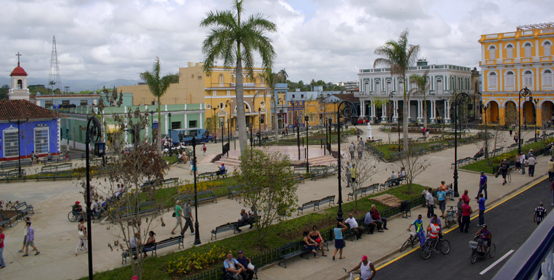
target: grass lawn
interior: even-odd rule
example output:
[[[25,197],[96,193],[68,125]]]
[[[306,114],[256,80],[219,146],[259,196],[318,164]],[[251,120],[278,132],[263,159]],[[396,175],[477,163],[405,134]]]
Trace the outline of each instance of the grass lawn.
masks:
[[[399,152],[398,148],[398,144],[381,144],[377,145],[372,145],[384,154],[385,159],[389,160],[390,158],[390,154],[393,153],[397,153]],[[439,141],[427,142],[411,142],[409,147],[411,148],[428,147],[431,145],[436,144],[443,144],[447,145],[448,141],[453,141],[453,138],[447,138],[447,139]],[[460,141],[458,141],[458,145],[461,145],[471,143],[473,142],[470,142],[460,143]],[[390,149],[389,146],[392,148],[394,149]],[[463,138],[466,139],[468,138]]]
[[[460,167],[462,169],[479,172],[482,171],[489,174],[493,174],[493,167],[499,165],[503,158],[509,160],[514,160],[517,153],[518,149],[515,149],[511,151],[494,157],[490,159],[492,163],[489,165],[486,159],[480,160],[470,164]],[[542,142],[533,143],[527,144],[522,146],[522,151],[526,154],[530,149],[537,150],[541,149],[547,146],[547,145],[554,140],[552,138],[546,140],[546,145]]]
[[[188,257],[194,253],[205,254],[211,250],[214,245],[221,248],[234,252],[239,250],[243,250],[246,256],[252,257],[260,254],[280,247],[292,241],[300,240],[303,230],[309,230],[313,225],[317,225],[322,231],[327,231],[335,226],[338,205],[317,213],[313,213],[296,218],[292,218],[275,225],[271,227],[267,236],[264,240],[264,244],[265,248],[261,249],[257,246],[257,231],[253,230],[239,235],[233,235],[232,237],[208,243],[208,240],[203,240],[204,244],[200,246],[158,257],[149,257],[144,261],[143,268],[143,279],[169,279],[182,278],[177,275],[170,275],[168,272],[168,263],[171,261],[177,261]],[[420,185],[412,184],[412,188],[409,194],[405,185],[385,191],[386,192],[358,198],[358,212],[363,214],[369,210],[371,204],[376,204],[377,208],[381,211],[387,206],[371,202],[368,198],[386,193],[395,195],[399,198],[403,200],[414,198],[420,195],[424,187]],[[133,276],[131,266],[124,267],[94,274],[96,279],[129,279]],[[343,203],[342,206],[345,218],[354,208],[354,202]],[[217,263],[211,266],[211,268],[221,266],[221,263]],[[192,236],[186,234],[186,239],[191,240]],[[221,236],[230,236],[225,233]],[[205,231],[212,230],[204,228]],[[362,217],[360,214],[355,216]]]
[[[166,161],[170,165],[176,163],[178,160],[178,156],[179,155],[175,154],[171,156],[165,156],[161,158]]]

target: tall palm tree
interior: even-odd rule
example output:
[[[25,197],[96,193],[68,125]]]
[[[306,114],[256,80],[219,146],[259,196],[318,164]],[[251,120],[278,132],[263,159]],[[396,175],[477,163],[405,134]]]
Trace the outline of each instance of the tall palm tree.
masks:
[[[270,21],[263,14],[252,15],[245,20],[241,19],[244,11],[242,6],[243,0],[235,0],[233,11],[224,11],[208,12],[206,18],[201,21],[200,27],[212,27],[208,36],[203,42],[202,52],[207,56],[204,63],[204,70],[208,73],[210,73],[217,58],[223,58],[225,68],[230,68],[235,67],[236,75],[236,87],[235,87],[237,106],[237,117],[239,133],[239,141],[241,153],[245,152],[247,144],[246,125],[243,91],[243,64],[250,77],[253,77],[254,56],[254,52],[258,53],[262,60],[262,67],[267,68],[272,66],[275,55],[276,55],[270,40],[265,34],[276,31],[276,24]]]
[[[275,83],[283,83],[287,81],[288,75],[285,69],[280,70],[278,73],[273,73],[271,67],[266,68],[264,72],[259,74],[261,75],[269,86],[271,90],[271,94],[273,98],[273,103],[275,107],[274,110],[274,124],[273,128],[275,135],[276,143],[279,144],[279,137],[278,139],[279,131],[278,124],[277,111],[278,99],[275,93]]]
[[[161,107],[160,100],[162,96],[166,93],[171,83],[175,81],[175,74],[170,74],[160,78],[160,69],[161,69],[159,57],[156,57],[156,61],[154,62],[152,71],[148,71],[140,74],[141,79],[145,81],[149,88],[149,89],[153,96],[157,98],[158,110],[158,132],[155,139],[157,141],[158,151],[161,152],[161,143],[160,139],[161,135]]]
[[[403,83],[403,138],[404,151],[408,151],[408,106],[409,108],[406,89],[406,73],[409,67],[416,62],[418,53],[420,49],[419,45],[412,45],[408,44],[408,30],[406,29],[401,34],[397,42],[392,40],[386,42],[384,45],[375,50],[375,54],[383,57],[377,58],[374,62],[374,68],[380,65],[391,68],[391,74],[402,79]]]
[[[423,108],[424,127],[427,128],[427,111],[426,94],[428,91],[430,86],[428,76],[429,70],[425,70],[422,76],[421,76],[417,74],[412,74],[409,78],[410,82],[414,82],[416,84],[417,88],[417,92],[423,95],[424,99]]]

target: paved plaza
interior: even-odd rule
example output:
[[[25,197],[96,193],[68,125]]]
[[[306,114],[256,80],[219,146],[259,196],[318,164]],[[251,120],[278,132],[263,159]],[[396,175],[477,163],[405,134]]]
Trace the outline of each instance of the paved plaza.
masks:
[[[23,279],[33,275],[41,275],[41,279],[75,279],[87,275],[87,255],[83,252],[75,257],[74,252],[78,242],[77,223],[68,222],[67,215],[74,201],[83,201],[77,179],[72,181],[33,181],[4,184],[0,184],[0,201],[25,201],[35,207],[35,214],[31,216],[36,237],[35,243],[41,253],[39,256],[22,257],[22,253],[18,253],[23,237],[23,224],[19,222],[4,231],[6,236],[4,255],[7,267],[0,271],[0,279]],[[265,268],[258,273],[260,279],[337,279],[345,276],[342,267],[351,268],[357,264],[361,255],[367,255],[372,261],[385,259],[393,254],[407,237],[406,228],[419,212],[425,213],[423,208],[412,210],[412,217],[408,219],[394,218],[389,221],[389,230],[383,233],[376,233],[370,236],[364,235],[363,239],[353,242],[348,241],[344,254],[347,258],[333,263],[331,257],[307,260],[296,258],[287,263],[287,269],[275,265]],[[240,209],[244,207],[235,200],[220,197],[217,203],[200,204],[198,208],[201,241],[207,243],[210,239],[210,231],[219,225],[238,220]],[[121,252],[109,249],[108,244],[116,240],[116,230],[110,222],[93,224],[94,271],[109,270],[121,266]],[[454,149],[450,148],[424,156],[431,162],[430,168],[416,178],[414,183],[437,188],[441,180],[452,182]],[[500,178],[489,177],[488,191],[489,197],[488,205],[498,201],[506,195],[539,178],[547,172],[547,157],[542,156],[538,158],[535,178],[513,173],[511,184],[503,186]],[[299,204],[337,193],[337,177],[329,177],[315,181],[307,180],[299,185],[298,192]],[[471,198],[477,193],[479,174],[460,170],[459,176],[460,190],[468,189]],[[156,239],[162,240],[170,237],[175,220],[169,211],[162,216],[167,226],[162,227],[159,218],[153,223],[153,229],[157,234]],[[192,180],[189,165],[173,165],[168,173],[167,178],[178,177],[182,179]],[[384,171],[375,175],[367,184],[384,182],[390,175],[391,170],[400,170],[397,165],[389,163],[380,164]],[[478,149],[476,143],[458,147],[458,158],[474,156]],[[202,152],[198,152],[199,164],[199,173],[217,170],[217,165],[204,159]],[[221,151],[221,143],[207,144],[208,150],[205,158],[212,157]],[[373,126],[373,137],[388,140],[388,135],[378,130],[378,126]],[[191,248],[194,237],[187,232],[185,236],[185,248]],[[514,142],[508,135],[500,144],[506,147]],[[175,246],[158,251],[161,255],[176,250]],[[346,152],[347,145],[356,138],[352,136],[342,147]],[[470,205],[477,210],[476,201],[472,198]],[[221,238],[231,236],[233,233],[222,233]],[[351,190],[343,189],[344,199]],[[84,161],[76,160],[74,164],[83,165]],[[418,138],[421,134],[414,134],[409,136]],[[396,140],[394,132],[391,137]],[[454,202],[447,201],[449,206]],[[312,211],[305,211],[306,215]]]

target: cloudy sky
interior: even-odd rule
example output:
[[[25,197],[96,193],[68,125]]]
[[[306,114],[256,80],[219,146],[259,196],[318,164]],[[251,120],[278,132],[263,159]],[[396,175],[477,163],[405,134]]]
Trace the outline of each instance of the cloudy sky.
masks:
[[[389,39],[397,39],[402,30],[410,28],[409,43],[421,45],[420,57],[425,57],[431,63],[446,63],[473,67],[477,66],[480,55],[478,40],[481,34],[513,31],[520,25],[552,21],[551,13],[554,9],[554,1],[538,0],[470,0],[458,1],[436,0],[244,0],[247,14],[263,13],[278,25],[278,32],[269,34],[277,53],[274,70],[286,69],[292,81],[318,79],[333,82],[356,80],[358,69],[372,67],[375,49]],[[31,77],[48,78],[52,46],[52,36],[56,35],[58,56],[62,81],[72,79],[137,79],[140,72],[150,69],[156,56],[160,56],[163,73],[176,72],[190,61],[199,62],[205,59],[200,48],[209,30],[198,26],[209,10],[226,10],[231,8],[233,0],[3,0],[0,11],[0,75],[7,78],[17,63],[16,52],[22,52],[22,65]]]

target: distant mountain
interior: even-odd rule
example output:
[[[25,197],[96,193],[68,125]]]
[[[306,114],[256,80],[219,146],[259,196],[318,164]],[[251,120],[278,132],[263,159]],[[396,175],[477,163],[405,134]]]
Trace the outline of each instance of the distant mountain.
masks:
[[[141,82],[137,80],[119,79],[107,81],[103,81],[90,79],[85,80],[68,80],[62,81],[63,87],[68,86],[70,87],[70,91],[74,92],[78,92],[86,90],[93,90],[102,89],[103,87],[110,88],[127,85],[135,85]],[[28,85],[34,85],[41,84],[47,86],[48,84],[48,79],[32,78],[28,78]],[[0,77],[0,86],[6,84],[10,85],[10,79],[8,78]],[[62,91],[65,89],[61,89]]]

